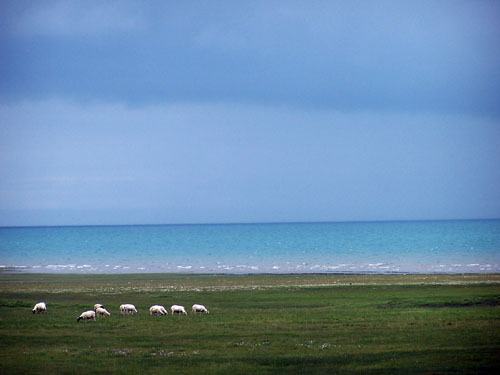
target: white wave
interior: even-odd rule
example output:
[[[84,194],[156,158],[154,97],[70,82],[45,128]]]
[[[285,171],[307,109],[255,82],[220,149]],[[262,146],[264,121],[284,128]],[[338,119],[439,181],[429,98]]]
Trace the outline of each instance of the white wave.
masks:
[[[46,268],[49,269],[53,269],[68,268],[68,265],[47,265]],[[81,268],[83,267],[78,267]]]
[[[467,266],[474,267],[480,266],[480,264],[474,264],[476,263],[472,264],[468,264]]]
[[[378,267],[384,265],[384,263],[372,263],[374,264],[369,264],[370,267]]]
[[[186,266],[182,266],[178,265],[177,268],[182,269],[190,269],[193,267],[190,265]]]
[[[278,270],[279,268],[280,270],[280,266],[273,266],[272,269]]]

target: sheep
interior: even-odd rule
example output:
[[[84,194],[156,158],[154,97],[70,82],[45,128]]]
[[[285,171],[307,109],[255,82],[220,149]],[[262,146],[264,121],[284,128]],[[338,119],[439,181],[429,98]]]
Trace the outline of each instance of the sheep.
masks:
[[[94,305],[94,310],[97,310],[99,308],[106,308],[101,304],[98,303]]]
[[[77,323],[78,322],[81,320],[92,320],[96,321],[96,312],[93,310],[83,312],[77,319]]]
[[[120,307],[120,312],[123,314],[131,314],[138,313],[138,312],[134,305],[132,304],[122,304]]]
[[[154,305],[150,307],[149,312],[150,310],[150,315],[168,315],[168,311],[165,308],[165,307],[158,305]]]
[[[46,302],[40,302],[36,304],[35,303],[34,309],[33,307],[32,312],[33,314],[38,313],[43,313],[47,312]]]
[[[171,307],[172,315],[179,314],[187,315],[187,313],[184,307],[185,306],[176,305],[172,305]]]
[[[204,305],[196,304],[195,303],[192,307],[192,310],[193,314],[198,313],[202,313],[209,314],[209,312]]]
[[[98,307],[98,308],[93,311],[95,311],[97,316],[110,316],[111,314],[103,307]]]

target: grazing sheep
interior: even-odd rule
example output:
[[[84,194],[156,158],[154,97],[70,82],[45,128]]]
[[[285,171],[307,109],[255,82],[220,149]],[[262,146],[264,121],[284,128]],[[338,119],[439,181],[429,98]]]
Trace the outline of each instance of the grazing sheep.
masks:
[[[45,313],[47,310],[46,303],[44,302],[40,302],[36,304],[32,310],[32,312],[33,314],[38,313]]]
[[[110,313],[103,307],[98,307],[95,311],[97,316],[110,316]]]
[[[192,310],[193,314],[198,313],[202,313],[209,314],[209,312],[204,305],[196,304],[195,303],[192,307]]]
[[[77,323],[78,322],[81,320],[96,320],[96,314],[94,310],[84,311],[77,319]]]
[[[97,310],[99,308],[105,308],[103,305],[98,303],[99,304],[95,304],[94,306],[94,310]]]
[[[187,313],[184,307],[185,306],[176,305],[172,305],[171,307],[172,315],[179,314],[187,315]]]
[[[150,307],[149,312],[150,310],[150,315],[168,315],[168,311],[165,308],[165,307],[158,305],[154,305]]]
[[[131,314],[138,313],[138,312],[134,305],[132,304],[122,304],[120,307],[120,312],[123,314]]]

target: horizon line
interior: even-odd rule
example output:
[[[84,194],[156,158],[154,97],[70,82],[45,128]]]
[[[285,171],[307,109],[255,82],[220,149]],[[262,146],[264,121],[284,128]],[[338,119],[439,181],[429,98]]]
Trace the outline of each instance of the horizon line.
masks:
[[[239,225],[277,225],[300,224],[323,224],[374,223],[409,222],[434,222],[457,221],[491,221],[500,220],[500,216],[495,218],[464,218],[442,219],[392,219],[370,220],[341,220],[297,221],[276,221],[236,222],[219,222],[211,223],[207,222],[191,223],[168,223],[116,224],[88,224],[36,225],[0,225],[0,228],[43,228],[78,227],[122,227],[145,226],[214,226],[218,225],[222,226]]]

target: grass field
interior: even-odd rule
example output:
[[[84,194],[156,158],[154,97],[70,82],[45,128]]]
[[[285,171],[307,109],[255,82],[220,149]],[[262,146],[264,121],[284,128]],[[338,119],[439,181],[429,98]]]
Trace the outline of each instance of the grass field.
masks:
[[[336,374],[411,374],[499,373],[500,369],[500,275],[220,275],[135,274],[131,275],[46,275],[0,273],[0,374],[140,374]],[[210,311],[210,315],[151,317],[147,311],[153,303],[168,307],[175,303],[189,307],[194,303],[205,304]],[[91,308],[97,302],[104,304],[113,315],[94,322],[75,322],[80,313]],[[140,312],[134,316],[121,316],[118,309],[121,303],[134,303]],[[47,302],[47,314],[33,315],[30,308],[42,299]]]

